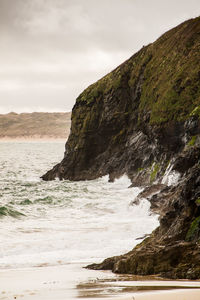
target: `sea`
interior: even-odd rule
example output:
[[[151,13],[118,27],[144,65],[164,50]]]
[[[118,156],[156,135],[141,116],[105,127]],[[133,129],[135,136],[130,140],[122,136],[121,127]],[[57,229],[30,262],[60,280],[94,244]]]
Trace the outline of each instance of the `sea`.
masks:
[[[97,276],[94,270],[87,271],[82,267],[95,262],[100,262],[105,258],[126,253],[142,240],[146,234],[150,234],[159,224],[158,217],[150,211],[150,203],[145,199],[141,200],[139,205],[133,205],[133,201],[142,189],[135,187],[130,188],[131,183],[126,174],[112,183],[108,182],[108,176],[88,181],[77,181],[73,182],[68,180],[61,181],[57,180],[47,182],[39,178],[63,158],[65,141],[1,141],[0,146],[0,270],[4,271],[9,270],[16,272],[20,270],[41,270],[45,268],[51,270],[58,267],[62,270],[70,265],[70,279],[76,278],[73,285],[80,286],[84,282],[90,282]],[[99,271],[100,276],[104,283],[114,277],[110,271],[103,272]],[[105,297],[105,290],[98,288],[98,297]],[[116,289],[112,289],[107,293],[109,297],[116,296]],[[91,299],[91,295],[86,293],[84,299]],[[85,274],[83,278],[76,275]]]

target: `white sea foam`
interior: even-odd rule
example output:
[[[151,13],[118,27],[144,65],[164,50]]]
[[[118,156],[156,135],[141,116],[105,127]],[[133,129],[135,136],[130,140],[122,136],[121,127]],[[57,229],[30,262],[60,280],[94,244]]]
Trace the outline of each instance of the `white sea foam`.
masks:
[[[60,143],[30,143],[0,144],[1,149],[0,154],[1,172],[1,205],[25,215],[17,219],[10,216],[5,216],[0,219],[1,224],[0,229],[1,242],[0,249],[0,268],[8,268],[27,267],[41,265],[53,265],[77,262],[93,262],[100,261],[106,257],[120,254],[130,250],[137,243],[136,238],[141,237],[146,233],[150,233],[158,224],[157,216],[149,214],[149,201],[144,200],[137,206],[129,205],[142,189],[136,188],[129,188],[130,180],[124,175],[113,183],[108,183],[108,176],[96,180],[79,182],[61,181],[44,182],[39,179],[40,175],[62,158],[64,146]]]
[[[162,180],[162,184],[165,184],[169,186],[172,185],[176,186],[180,178],[180,173],[174,170],[172,170],[173,166],[173,163],[171,163],[166,170]]]

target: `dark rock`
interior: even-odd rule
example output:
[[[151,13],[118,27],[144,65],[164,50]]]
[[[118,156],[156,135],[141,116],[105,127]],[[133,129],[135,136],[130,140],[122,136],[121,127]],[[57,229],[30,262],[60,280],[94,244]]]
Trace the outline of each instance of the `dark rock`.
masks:
[[[156,195],[157,206],[154,205],[155,200],[153,195],[153,210],[160,213],[160,226],[147,238],[128,253],[115,258],[114,262],[111,257],[112,264],[111,269],[117,273],[126,273],[140,275],[158,274],[164,277],[176,279],[180,278],[195,279],[200,278],[200,226],[199,209],[190,196],[191,201],[188,201],[188,193],[191,192],[195,199],[196,191],[199,191],[199,187],[196,184],[196,179],[199,178],[200,173],[200,169],[198,166],[194,166],[188,173],[187,177],[183,179],[176,187],[168,187]],[[100,268],[104,268],[104,262],[100,264]],[[89,267],[96,269],[99,265]]]

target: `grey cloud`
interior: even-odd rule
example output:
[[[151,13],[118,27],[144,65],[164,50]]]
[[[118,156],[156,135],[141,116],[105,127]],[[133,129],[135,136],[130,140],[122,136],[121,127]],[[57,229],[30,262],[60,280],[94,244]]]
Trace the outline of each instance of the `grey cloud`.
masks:
[[[75,99],[82,90],[122,62],[143,46],[153,41],[167,30],[187,19],[198,15],[200,4],[199,0],[171,0],[165,1],[155,0],[45,0],[0,0],[0,46],[1,50],[0,63],[0,111],[10,109],[10,105],[17,109],[43,107],[47,110],[55,108],[62,110],[71,109]]]

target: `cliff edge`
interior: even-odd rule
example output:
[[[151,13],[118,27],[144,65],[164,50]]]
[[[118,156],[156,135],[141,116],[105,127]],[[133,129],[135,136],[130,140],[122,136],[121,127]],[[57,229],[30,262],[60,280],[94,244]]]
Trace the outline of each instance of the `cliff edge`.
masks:
[[[200,116],[200,17],[187,21],[170,30],[153,43],[143,48],[113,71],[86,89],[77,99],[72,112],[71,131],[66,146],[64,159],[51,170],[41,177],[45,180],[52,180],[57,177],[61,179],[78,180],[92,179],[108,174],[111,182],[125,173],[131,178],[132,186],[148,186],[146,191],[153,210],[160,213],[160,227],[155,230],[150,237],[146,239],[134,249],[126,255],[108,259],[101,264],[89,266],[98,269],[111,269],[115,272],[145,275],[150,274],[160,274],[165,277],[176,278],[200,278],[200,254],[199,250],[200,224]],[[151,193],[147,191],[152,188],[159,189],[160,193]],[[175,178],[170,182],[169,178]]]

